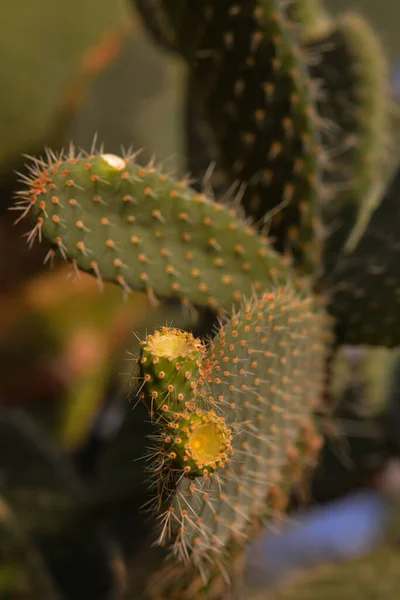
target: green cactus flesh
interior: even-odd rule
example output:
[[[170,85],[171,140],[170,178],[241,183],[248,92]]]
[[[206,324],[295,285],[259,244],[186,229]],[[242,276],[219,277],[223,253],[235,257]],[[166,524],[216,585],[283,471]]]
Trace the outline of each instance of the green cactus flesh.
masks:
[[[313,98],[305,61],[291,23],[278,0],[241,2],[233,0],[221,0],[217,3],[206,0],[196,2],[167,0],[163,6],[176,30],[176,43],[187,61],[216,139],[222,163],[232,181],[244,182],[242,203],[247,213],[262,225],[266,223],[279,251],[289,250],[302,268],[314,270],[319,259],[320,233],[316,203],[318,183],[318,134],[315,120]]]
[[[310,66],[310,73],[320,86],[320,98],[317,104],[318,112],[322,119],[322,140],[329,159],[324,173],[325,187],[328,193],[323,203],[323,220],[329,233],[325,247],[325,267],[328,271],[335,262],[337,254],[343,247],[356,219],[360,219],[361,232],[381,196],[390,174],[388,157],[390,132],[390,107],[388,83],[388,67],[379,40],[363,18],[354,14],[346,14],[333,21],[322,36],[307,45],[307,49],[314,58]]]
[[[190,409],[197,385],[202,376],[202,362],[205,351],[205,345],[201,340],[194,338],[191,333],[165,327],[146,338],[142,343],[141,355],[138,361],[140,366],[141,378],[143,382],[141,393],[141,398],[150,404],[151,417],[158,413],[162,416],[169,417],[174,413]]]
[[[98,278],[119,283],[125,290],[136,289],[147,290],[152,296],[169,297],[175,296],[187,303],[228,311],[245,295],[291,278],[291,272],[284,259],[269,246],[268,240],[259,237],[248,223],[238,217],[235,211],[212,201],[190,189],[187,180],[175,181],[151,165],[139,167],[133,157],[122,158],[112,155],[76,156],[72,154],[68,159],[53,157],[49,162],[37,161],[33,163],[31,176],[24,178],[27,190],[20,192],[20,202],[15,207],[22,210],[22,217],[31,212],[35,225],[27,237],[30,243],[43,235],[67,259],[80,269],[96,274]]]
[[[230,462],[222,468],[219,464],[215,474],[194,478],[190,472],[182,474],[165,510],[160,517],[162,523],[159,544],[167,544],[172,540],[172,553],[183,560],[189,559],[207,569],[207,561],[223,563],[231,544],[242,546],[247,543],[254,520],[261,522],[275,514],[276,503],[286,497],[295,480],[296,465],[304,468],[315,456],[317,436],[303,434],[312,430],[312,412],[320,398],[323,378],[324,338],[328,324],[311,299],[302,297],[289,285],[245,304],[220,331],[209,347],[207,355],[212,367],[204,383],[207,394],[194,396],[194,404],[202,411],[211,398],[213,411],[224,419],[222,425],[232,431]],[[172,428],[176,427],[175,422],[178,415],[171,419]],[[164,458],[161,449],[156,464]],[[160,470],[156,465],[155,470],[159,476]],[[288,467],[290,472],[288,488]]]
[[[331,299],[330,311],[336,320],[337,343],[342,344],[380,345],[391,347],[400,345],[400,322],[399,318],[400,302],[400,248],[397,224],[400,207],[400,169],[383,200],[375,211],[363,235],[354,250],[342,253],[338,258],[335,268],[326,276],[325,285],[328,289]]]

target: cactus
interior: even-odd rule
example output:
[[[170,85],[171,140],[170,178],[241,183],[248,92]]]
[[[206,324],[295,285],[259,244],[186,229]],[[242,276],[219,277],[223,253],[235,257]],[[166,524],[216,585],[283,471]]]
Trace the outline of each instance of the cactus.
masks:
[[[153,297],[176,297],[196,305],[228,310],[246,294],[262,289],[264,282],[284,282],[292,275],[282,258],[270,248],[267,240],[258,237],[251,226],[226,207],[213,202],[203,195],[191,190],[186,179],[175,181],[151,165],[143,168],[137,165],[132,156],[123,158],[112,155],[92,155],[81,157],[72,155],[67,159],[54,157],[47,163],[39,161],[33,163],[32,176],[26,179],[27,189],[20,194],[21,200],[17,207],[23,211],[23,216],[31,212],[36,224],[28,236],[29,243],[43,235],[67,258],[81,269],[95,274],[99,280],[115,281],[128,292],[132,289],[144,289]]]
[[[221,162],[232,181],[245,182],[242,203],[247,213],[262,226],[267,222],[271,236],[280,252],[289,248],[299,266],[306,270],[314,270],[319,261],[320,232],[316,200],[318,181],[317,150],[318,140],[312,93],[305,63],[298,43],[280,1],[261,2],[253,0],[244,6],[233,0],[221,1],[217,4],[204,0],[194,5],[190,2],[160,2],[175,31],[175,44],[189,64],[194,84],[205,109],[205,114],[214,131]]]
[[[150,401],[150,410],[152,418],[155,412],[166,415],[190,408],[190,400],[196,389],[199,380],[202,376],[202,361],[205,350],[205,345],[201,340],[195,339],[191,333],[164,327],[153,335],[149,335],[143,343],[139,363],[141,367],[141,375],[143,382],[142,399]]]
[[[144,283],[132,269],[136,262],[140,264],[139,252],[131,242],[132,234],[148,256],[148,276],[155,294],[168,296],[174,290],[167,278],[157,280],[159,267],[154,257],[167,255],[169,263],[179,261],[180,245],[188,244],[197,261],[201,260],[210,273],[208,286],[216,298],[216,306],[230,310],[234,301],[240,308],[227,323],[220,326],[217,337],[207,346],[187,333],[165,328],[145,339],[138,362],[142,379],[140,396],[147,405],[154,422],[152,470],[158,492],[155,499],[163,525],[159,538],[160,545],[172,542],[171,552],[182,560],[190,558],[206,577],[214,577],[206,570],[212,560],[224,570],[224,555],[238,555],[251,537],[254,525],[274,516],[276,507],[283,507],[292,487],[315,456],[319,443],[313,424],[312,412],[322,393],[325,338],[323,332],[329,328],[319,301],[313,297],[308,280],[300,280],[281,257],[243,221],[228,209],[189,189],[187,181],[175,182],[152,167],[138,167],[133,158],[93,153],[88,156],[54,159],[50,164],[36,161],[18,208],[34,218],[35,226],[28,236],[29,243],[43,234],[76,266],[126,287],[138,287]],[[246,273],[238,288],[240,295],[226,299],[219,289],[212,290],[219,269],[206,264],[215,253],[223,259],[225,277],[232,243],[234,251],[231,260],[232,277]],[[243,253],[250,264],[251,277],[236,258]],[[202,305],[201,297],[183,287],[187,298]],[[181,222],[183,242],[175,240]],[[217,237],[210,245],[210,226]],[[157,238],[164,251],[156,253]],[[187,286],[188,275],[182,277],[182,285]],[[251,494],[247,491],[250,479],[253,483]],[[216,507],[221,518],[213,519]]]
[[[312,413],[322,389],[326,321],[311,298],[303,297],[289,285],[248,302],[223,325],[203,356],[206,374],[200,374],[198,363],[194,365],[193,376],[200,377],[192,397],[192,405],[170,416],[170,421],[162,424],[161,442],[168,438],[168,450],[153,448],[155,459],[154,472],[166,480],[161,488],[168,498],[156,498],[156,506],[164,505],[164,513],[160,517],[162,525],[159,540],[160,545],[172,541],[171,552],[183,561],[191,560],[205,573],[214,562],[223,570],[226,555],[231,556],[234,548],[236,555],[247,542],[255,522],[261,523],[276,516],[275,509],[284,506],[291,489],[314,460],[320,443],[313,424]],[[212,466],[195,464],[193,446],[196,442],[205,454],[213,454]],[[163,330],[157,338],[170,342],[170,332]],[[204,435],[188,440],[199,430],[195,427],[205,427]],[[175,475],[176,487],[171,486],[171,473]],[[163,377],[166,391],[171,379]],[[212,408],[211,415],[205,410],[208,405]],[[182,421],[187,433],[182,435]]]
[[[328,12],[325,8],[322,0],[291,0],[288,4],[288,12],[290,19],[294,21],[298,26],[298,33],[302,41],[307,43],[314,39],[318,39],[324,35],[326,29],[331,27],[331,18]]]
[[[381,53],[368,54],[374,38],[364,22],[350,15],[331,20],[318,0],[259,0],[241,1],[136,0],[150,32],[161,45],[180,54],[188,67],[189,98],[195,99],[208,130],[213,153],[223,171],[222,186],[240,183],[232,208],[224,196],[215,201],[208,172],[200,190],[195,190],[188,176],[174,179],[151,163],[141,167],[130,152],[121,157],[95,150],[33,158],[15,209],[34,220],[27,238],[29,244],[43,237],[53,245],[49,258],[57,251],[76,268],[121,286],[125,292],[146,290],[151,300],[177,298],[185,305],[212,309],[220,320],[213,339],[204,340],[187,331],[165,326],[144,338],[135,364],[134,393],[141,410],[147,413],[151,443],[146,462],[152,496],[149,503],[158,524],[156,543],[169,554],[145,592],[148,598],[221,600],[242,592],[241,583],[244,549],[262,527],[270,526],[283,516],[293,492],[304,488],[322,442],[315,415],[326,392],[325,370],[331,341],[331,321],[325,310],[327,302],[335,320],[335,345],[351,342],[396,344],[397,273],[393,256],[395,218],[397,181],[375,211],[387,175],[380,172],[385,159],[389,108]],[[110,442],[111,454],[82,516],[82,499],[69,496],[68,518],[55,528],[59,539],[75,544],[67,531],[97,533],[97,527],[81,525],[89,512],[94,521],[117,506],[122,493],[107,482],[114,464],[133,449],[129,426],[125,428],[122,449],[115,440]],[[347,143],[349,131],[358,142],[338,157],[331,154],[338,144]],[[350,182],[343,194],[324,195],[332,183]],[[316,80],[323,79],[325,99],[318,95]],[[329,118],[337,127],[330,136],[324,127]],[[328,231],[334,217],[340,225],[338,233]],[[378,317],[384,301],[387,317],[383,325]],[[109,556],[107,543],[98,556],[100,562]],[[343,111],[342,100],[352,106],[353,112]],[[325,244],[321,244],[324,225],[328,228]],[[114,573],[110,573],[110,589],[115,587]],[[45,543],[41,553],[52,556]],[[320,62],[308,60],[313,51]],[[18,499],[6,497],[14,507]],[[331,155],[329,164],[319,159]]]
[[[361,222],[357,230],[361,233],[371,213],[382,197],[384,188],[390,176],[389,152],[390,148],[391,108],[388,80],[388,66],[380,42],[365,20],[357,14],[347,13],[326,25],[318,36],[314,35],[305,45],[313,60],[310,65],[310,74],[314,80],[319,81],[320,91],[317,109],[324,125],[322,129],[322,142],[330,158],[324,171],[324,181],[327,192],[323,205],[322,215],[328,235],[324,250],[324,261],[325,271],[329,271],[335,263],[337,255],[347,243],[354,243],[356,229],[352,235],[353,242],[347,238],[357,219]]]

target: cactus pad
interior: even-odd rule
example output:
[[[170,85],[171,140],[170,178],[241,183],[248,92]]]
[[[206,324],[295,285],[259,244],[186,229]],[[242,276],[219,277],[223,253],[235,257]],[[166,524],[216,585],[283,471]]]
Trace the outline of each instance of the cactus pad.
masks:
[[[324,174],[324,181],[328,194],[323,204],[323,219],[329,234],[325,248],[325,267],[328,271],[335,262],[337,254],[343,247],[356,219],[360,220],[358,231],[365,226],[371,213],[381,198],[390,175],[389,161],[391,118],[391,106],[388,82],[388,66],[379,40],[366,21],[358,15],[350,13],[341,16],[324,29],[321,36],[307,44],[307,49],[314,58],[310,66],[310,72],[313,78],[319,82],[320,92],[317,107],[322,123],[322,141],[329,158]]]
[[[30,177],[22,177],[28,188],[19,194],[20,200],[18,206],[24,216],[30,212],[36,224],[28,236],[29,243],[43,236],[67,259],[80,269],[95,274],[99,280],[115,281],[128,292],[132,289],[147,290],[152,297],[178,297],[185,302],[229,311],[243,296],[276,282],[283,282],[292,277],[284,260],[269,246],[268,240],[259,238],[251,226],[236,215],[235,211],[214,202],[190,188],[187,180],[174,180],[158,170],[151,164],[146,167],[138,166],[132,155],[124,158],[105,154],[101,155],[75,156],[72,152],[69,158],[50,157],[49,162],[34,160]]]
[[[238,181],[245,183],[242,202],[247,214],[260,221],[261,227],[267,217],[271,235],[279,252],[290,250],[299,266],[313,270],[319,259],[319,231],[316,203],[318,176],[317,154],[318,135],[314,117],[313,99],[305,62],[293,31],[293,23],[289,22],[280,0],[240,2],[233,0],[221,0],[217,3],[206,0],[197,2],[168,0],[162,3],[176,31],[176,45],[188,62],[198,94],[204,106],[206,116],[215,134],[222,164],[229,174],[231,182]]]
[[[172,552],[183,560],[189,559],[207,569],[207,562],[222,561],[231,544],[245,545],[253,522],[264,522],[283,507],[288,494],[301,471],[314,460],[319,441],[312,424],[312,412],[320,398],[323,379],[324,347],[323,343],[328,324],[310,298],[301,297],[295,290],[288,286],[247,303],[227,324],[223,325],[208,349],[208,357],[214,364],[204,385],[213,399],[215,413],[224,418],[224,426],[232,430],[232,459],[229,465],[207,476],[194,479],[181,477],[169,506],[162,517],[163,525],[159,540],[163,544],[173,537]]]

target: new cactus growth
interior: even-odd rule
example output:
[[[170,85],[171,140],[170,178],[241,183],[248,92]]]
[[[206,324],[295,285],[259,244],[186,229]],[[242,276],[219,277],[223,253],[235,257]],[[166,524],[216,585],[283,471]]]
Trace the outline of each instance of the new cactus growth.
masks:
[[[229,456],[232,450],[231,442],[232,438],[231,430],[226,427],[224,418],[216,415],[213,410],[207,411],[198,409],[193,412],[185,412],[176,415],[175,419],[170,421],[165,429],[161,434],[161,462],[171,463],[171,468],[186,475],[190,478],[197,477],[205,477],[219,469],[224,467],[229,460]]]
[[[274,284],[291,279],[291,272],[281,256],[272,249],[266,239],[258,237],[252,227],[238,216],[235,211],[215,202],[191,189],[186,179],[175,180],[162,173],[151,164],[146,167],[138,166],[132,155],[124,158],[106,154],[82,156],[71,154],[69,158],[53,157],[48,162],[36,161],[31,168],[32,174],[24,179],[27,187],[18,206],[25,216],[29,211],[36,224],[27,238],[31,242],[43,236],[78,268],[96,275],[99,280],[114,281],[128,291],[132,289],[147,290],[152,297],[176,297],[196,305],[228,310],[245,295],[263,288],[268,281]]]
[[[193,403],[192,398],[197,390],[198,383],[203,375],[202,361],[205,351],[205,344],[199,339],[194,338],[191,333],[165,327],[148,336],[142,343],[141,354],[139,360],[143,388],[140,393],[142,399],[150,403],[151,417],[158,411],[159,415],[169,418],[171,414],[190,409]]]

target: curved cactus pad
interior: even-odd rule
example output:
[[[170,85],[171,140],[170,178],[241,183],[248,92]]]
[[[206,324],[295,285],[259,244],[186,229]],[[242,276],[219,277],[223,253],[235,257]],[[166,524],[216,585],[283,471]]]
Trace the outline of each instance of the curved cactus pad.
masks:
[[[224,425],[232,431],[230,463],[212,475],[193,479],[186,474],[182,474],[169,506],[161,517],[162,529],[159,540],[163,544],[173,538],[173,553],[185,560],[190,559],[206,568],[214,561],[224,562],[224,557],[232,544],[241,546],[246,544],[254,521],[259,522],[269,518],[276,507],[282,506],[299,473],[314,459],[319,440],[313,429],[312,412],[321,397],[324,359],[324,340],[327,322],[311,298],[302,297],[289,285],[245,304],[232,320],[223,326],[209,347],[208,356],[213,365],[205,384],[207,390],[216,414],[224,418]],[[193,400],[202,406],[203,398],[199,395]]]
[[[238,2],[234,0],[200,0],[194,3],[189,0],[162,0],[161,4],[176,32],[175,43],[188,62],[194,85],[205,109],[205,113],[214,133],[222,163],[232,182],[239,181],[246,183],[242,201],[247,214],[260,221],[261,226],[267,220],[276,248],[283,252],[290,249],[298,267],[313,271],[319,263],[320,247],[317,198],[318,176],[318,138],[312,92],[304,58],[292,23],[288,19],[280,0]]]
[[[321,92],[317,107],[318,112],[325,125],[322,130],[323,144],[330,158],[323,175],[328,193],[327,199],[323,204],[322,217],[329,233],[324,250],[325,269],[329,270],[335,263],[338,252],[342,249],[357,216],[360,220],[361,231],[381,197],[389,176],[388,169],[391,131],[391,105],[389,85],[388,65],[378,38],[365,20],[358,15],[350,13],[331,21],[319,37],[307,45],[307,50],[317,57],[310,66],[310,74],[320,84]]]
[[[131,156],[123,158],[108,154],[83,156],[72,155],[67,159],[54,157],[50,162],[34,161],[30,176],[23,178],[28,188],[20,194],[21,200],[18,206],[24,215],[30,212],[36,224],[28,236],[29,243],[42,235],[69,260],[80,269],[96,274],[98,278],[119,283],[125,290],[138,289],[163,297],[177,297],[196,305],[231,310],[234,303],[253,290],[264,290],[269,284],[291,280],[291,272],[281,257],[269,246],[268,241],[260,238],[248,223],[238,217],[235,211],[216,203],[192,190],[186,180],[174,180],[151,165],[140,167]]]

